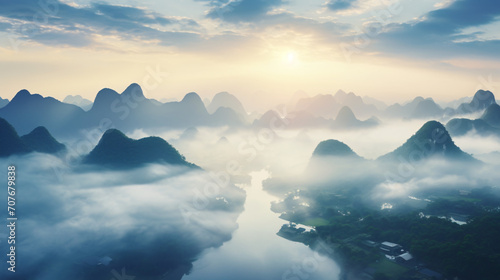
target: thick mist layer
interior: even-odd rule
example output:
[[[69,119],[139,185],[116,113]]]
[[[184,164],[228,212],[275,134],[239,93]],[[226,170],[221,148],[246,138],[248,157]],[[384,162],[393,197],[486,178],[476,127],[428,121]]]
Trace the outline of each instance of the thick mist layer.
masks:
[[[39,279],[111,279],[113,271],[126,270],[128,274],[147,279],[171,273],[176,275],[166,279],[178,279],[190,270],[191,264],[205,248],[220,246],[231,238],[231,234],[237,227],[236,220],[244,202],[244,192],[228,183],[219,186],[207,172],[193,171],[186,168],[163,165],[152,165],[128,171],[111,171],[89,170],[77,172],[67,170],[61,178],[53,170],[66,168],[62,162],[55,157],[35,153],[25,157],[15,157],[0,161],[3,167],[15,162],[17,168],[17,184],[18,226],[17,249],[19,270],[15,274],[20,278]],[[108,257],[113,260],[110,265],[98,264]]]

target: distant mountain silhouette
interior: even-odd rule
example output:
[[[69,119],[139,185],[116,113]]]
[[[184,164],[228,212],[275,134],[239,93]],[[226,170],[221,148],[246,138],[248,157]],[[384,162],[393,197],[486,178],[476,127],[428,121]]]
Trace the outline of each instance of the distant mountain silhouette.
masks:
[[[336,123],[340,126],[346,126],[346,127],[359,125],[360,122],[356,117],[350,108],[346,106],[344,106],[339,112],[335,120]]]
[[[376,118],[373,118],[366,121],[362,121],[358,120],[350,108],[346,106],[344,106],[339,112],[334,122],[333,123],[332,127],[338,129],[353,129],[374,126],[378,124],[378,123]]]
[[[41,126],[36,128],[28,134],[20,137],[19,136],[13,126],[4,119],[0,118],[0,157],[4,157],[16,154],[24,154],[32,152],[35,152],[51,154],[56,154],[66,150],[66,146],[58,142],[50,133],[46,128]]]
[[[24,154],[35,151],[42,153],[56,154],[65,151],[66,147],[55,139],[52,136],[45,127],[38,127],[36,128],[28,134],[21,137],[20,138],[13,126],[4,119],[0,117],[0,157],[4,157],[16,154]]]
[[[440,122],[434,121],[430,121],[426,123],[400,147],[390,153],[380,157],[381,160],[403,160],[407,162],[414,162],[433,157],[439,157],[452,160],[475,160],[472,156],[464,152],[458,147],[457,147],[446,129]]]
[[[128,137],[120,131],[115,129],[111,129],[106,131],[97,145],[83,160],[83,163],[100,165],[108,168],[117,169],[125,169],[138,167],[150,163],[165,163],[175,165],[179,165],[191,167],[196,167],[194,164],[187,162],[183,156],[173,147],[167,142],[161,138],[157,137],[149,137],[138,140],[134,140]]]
[[[229,93],[225,92],[221,92],[216,94],[210,103],[207,107],[208,113],[213,114],[220,108],[226,107],[231,109],[237,114],[244,120],[248,119],[247,118],[247,113],[242,103],[238,99],[237,97]]]
[[[124,130],[130,130],[138,128],[142,124],[146,127],[155,126],[150,117],[151,115],[161,119],[160,108],[155,103],[145,98],[141,88],[138,84],[134,83],[130,85],[120,94],[114,90],[107,88],[100,90],[95,97],[92,107],[87,113],[82,126],[95,126],[105,119],[110,121],[114,127]]]
[[[0,96],[0,108],[2,108],[6,106],[9,102],[9,100],[7,99],[2,99]]]
[[[120,94],[119,94],[114,90],[108,88],[104,88],[99,91],[96,96],[90,111],[91,113],[95,113],[102,110],[109,111],[114,100],[119,100]]]
[[[82,118],[85,113],[83,109],[75,105],[67,104],[59,101],[51,97],[43,97],[37,94],[31,94],[26,90],[20,90],[15,96],[5,107],[0,109],[0,117],[4,118],[15,127],[20,134],[25,134],[31,131],[38,126],[44,126],[52,132],[56,134],[61,133],[70,126],[75,126],[74,120]]]
[[[335,187],[339,187],[345,189],[356,189],[356,186],[366,186],[373,183],[374,178],[373,173],[372,161],[367,160],[357,154],[346,144],[338,140],[330,139],[319,143],[316,147],[305,170],[301,179],[294,180],[293,182],[302,182],[313,188],[318,187],[324,187],[328,188]]]
[[[272,110],[267,112],[258,119],[254,121],[253,126],[262,127],[267,127],[287,129],[318,128],[343,129],[353,129],[364,128],[374,126],[379,124],[379,120],[377,118],[373,117],[365,121],[358,120],[350,108],[344,106],[339,112],[335,120],[329,120],[322,117],[319,117],[307,111],[295,111],[287,114],[283,120],[278,112]]]
[[[195,127],[189,127],[180,135],[179,140],[191,140],[195,139],[198,135],[199,134],[199,130]]]
[[[0,118],[0,157],[7,157],[16,154],[23,154],[31,152],[31,150],[21,139],[12,125],[2,118]]]
[[[480,119],[484,120],[485,122],[494,127],[500,128],[500,105],[494,103],[487,107],[487,108],[483,114]]]
[[[500,135],[500,106],[495,103],[490,105],[479,119],[474,120],[463,118],[456,118],[449,121],[446,126],[452,136],[461,136],[466,134],[472,131],[484,136],[493,135]]]
[[[302,90],[295,91],[288,101],[285,106],[286,106],[287,110],[291,112],[292,111],[296,109],[297,104],[300,100],[309,98],[308,94]]]
[[[221,126],[225,125],[234,126],[239,126],[244,125],[245,122],[244,117],[237,113],[231,108],[227,107],[219,107],[210,117],[210,122],[212,125]]]
[[[380,111],[381,111],[385,110],[388,106],[386,103],[382,101],[372,97],[367,96],[363,96],[362,98],[365,104],[372,105],[373,105]]]
[[[296,111],[286,115],[283,119],[277,111],[271,110],[265,113],[258,119],[253,122],[253,126],[260,127],[270,128],[275,129],[290,129],[305,128],[322,127],[327,128],[332,122],[322,117],[318,117],[306,111]]]
[[[164,118],[173,126],[182,127],[200,125],[209,125],[209,115],[202,100],[198,94],[194,92],[192,92],[185,95],[183,99],[179,102],[173,102],[165,103],[161,106],[164,113]]]
[[[130,131],[141,128],[158,127],[182,128],[199,125],[209,125],[209,115],[200,97],[194,92],[186,94],[180,102],[176,101],[164,103],[161,103],[153,99],[149,99],[145,97],[140,86],[134,83],[130,85],[127,89],[120,94],[113,90],[109,89],[104,89],[99,92],[96,97],[92,108],[88,113],[86,123],[97,124],[102,120],[106,119],[110,120],[113,124],[115,128],[126,131]]]
[[[484,110],[485,109],[492,104],[496,104],[495,98],[492,92],[488,91],[480,90],[478,90],[475,94],[471,102],[469,103],[463,103],[457,108],[456,113],[459,114],[465,114],[472,113]]]
[[[13,125],[20,134],[25,134],[39,126],[44,126],[54,135],[58,138],[63,137],[67,138],[96,129],[100,129],[102,133],[109,128],[115,128],[124,131],[132,131],[136,129],[143,129],[160,127],[181,129],[196,126],[244,125],[240,117],[235,117],[236,114],[223,110],[214,116],[208,113],[199,95],[193,92],[186,94],[181,101],[162,103],[156,100],[146,98],[140,86],[134,83],[127,87],[121,94],[111,89],[106,88],[99,91],[95,98],[89,111],[85,111],[76,105],[64,103],[50,97],[45,98],[37,94],[31,94],[26,90],[20,91],[6,107],[0,109],[0,115]]]
[[[462,103],[469,103],[472,101],[473,97],[474,96],[467,96],[461,98],[449,101],[440,101],[438,104],[443,108],[451,108],[454,110],[459,107]]]
[[[390,117],[406,118],[410,116],[410,115],[415,109],[420,102],[424,100],[424,98],[419,96],[415,98],[412,101],[402,105],[398,103],[396,103],[387,107],[385,111],[385,114]]]
[[[335,156],[336,157],[350,157],[359,158],[359,156],[347,145],[337,140],[330,139],[330,140],[323,141],[318,144],[313,153],[313,157]]]
[[[54,154],[64,151],[66,148],[64,144],[58,142],[49,132],[45,127],[40,126],[36,128],[28,134],[23,136],[20,138],[28,147],[34,151],[39,152],[45,153]]]
[[[358,96],[351,92],[346,94],[343,90],[339,90],[334,96],[334,98],[340,106],[344,107],[345,106],[349,107],[358,117],[363,118],[367,118],[380,113],[375,105],[365,103],[363,99],[359,96]]]
[[[75,105],[81,108],[86,111],[90,110],[92,106],[93,102],[87,99],[86,99],[79,95],[67,95],[62,102]]]
[[[446,127],[452,136],[462,136],[472,131],[476,132],[478,134],[483,136],[496,135],[500,135],[500,129],[490,125],[482,119],[478,119],[474,120],[463,118],[456,118],[449,121],[446,125]]]
[[[436,104],[432,98],[428,98],[428,99],[421,100],[417,105],[412,112],[410,116],[412,118],[433,118],[442,116],[444,112],[442,108],[437,104]]]
[[[431,98],[424,98],[419,96],[415,98],[410,102],[402,105],[398,103],[392,105],[388,107],[385,111],[384,115],[389,117],[402,118],[419,118],[423,119],[428,118],[434,118],[442,116],[444,114],[444,110]]]
[[[306,111],[296,111],[288,115],[288,120],[287,118],[288,123],[287,127],[295,129],[298,128],[307,128],[324,127],[328,127],[328,125],[332,122],[329,120],[324,119],[326,118],[321,117],[317,117],[310,113]]]
[[[315,95],[317,96],[305,98],[298,101],[294,111],[305,111],[310,113],[317,117],[321,117],[329,119],[334,117],[338,112],[340,105],[335,99],[332,95]]]
[[[321,117],[327,119],[331,119],[338,115],[339,111],[346,106],[348,107],[358,115],[362,117],[369,117],[373,115],[377,115],[378,111],[375,105],[365,103],[362,98],[352,93],[346,93],[340,89],[335,95],[318,95],[311,97],[300,99],[295,107],[294,111],[305,111],[317,117]]]
[[[267,110],[261,117],[254,120],[253,125],[253,126],[258,127],[270,127],[272,122],[273,123],[278,123],[274,125],[283,125],[283,121],[281,117],[276,111],[272,110]]]

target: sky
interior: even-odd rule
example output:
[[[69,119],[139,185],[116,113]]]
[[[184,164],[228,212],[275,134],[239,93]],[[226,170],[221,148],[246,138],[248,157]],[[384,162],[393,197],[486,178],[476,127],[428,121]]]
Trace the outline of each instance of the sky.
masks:
[[[495,91],[500,85],[500,3],[494,0],[270,0],[184,0],[154,1],[20,0],[14,1],[0,0],[0,97],[10,99],[21,89],[62,100],[67,95],[79,95],[92,100],[101,88],[111,88],[120,92],[133,82],[140,83],[149,99],[180,99],[188,92],[197,92],[203,98],[211,98],[218,92],[227,91],[236,95],[251,109],[263,104],[276,104],[288,100],[300,89],[310,95],[334,93],[340,89],[362,96],[371,96],[391,103],[405,101],[416,96],[433,97],[437,100],[450,100],[472,95],[479,88]]]

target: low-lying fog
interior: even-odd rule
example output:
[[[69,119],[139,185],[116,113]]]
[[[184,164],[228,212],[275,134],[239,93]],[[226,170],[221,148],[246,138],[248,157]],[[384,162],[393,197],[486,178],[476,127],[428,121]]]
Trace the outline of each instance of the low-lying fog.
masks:
[[[1,161],[2,167],[14,163],[17,167],[17,237],[18,269],[16,273],[17,279],[111,279],[113,270],[120,272],[124,267],[129,275],[140,275],[142,280],[169,274],[183,274],[190,270],[192,261],[205,249],[220,246],[229,239],[238,226],[236,222],[244,202],[244,191],[232,185],[216,185],[208,173],[202,171],[164,165],[151,165],[133,170],[121,171],[89,170],[70,171],[59,158],[35,153],[21,157],[12,157]],[[113,260],[109,266],[97,265],[108,257]],[[6,252],[6,242],[1,243],[2,252]],[[6,202],[6,192],[2,192],[0,198]],[[176,276],[162,279],[181,279]],[[54,171],[62,172],[59,177]]]
[[[423,125],[424,121],[408,121],[387,122],[371,129],[342,131],[312,129],[308,130],[274,130],[270,128],[243,129],[203,128],[173,131],[135,131],[126,135],[136,139],[151,135],[160,136],[177,148],[188,160],[202,167],[204,171],[161,165],[150,165],[137,169],[122,171],[93,170],[78,168],[61,158],[35,153],[1,160],[2,166],[13,164],[19,166],[17,173],[18,234],[19,276],[32,279],[110,279],[113,272],[126,268],[128,275],[140,275],[142,279],[179,279],[191,270],[193,262],[197,264],[190,279],[201,279],[196,272],[206,262],[196,263],[201,254],[213,254],[213,249],[207,253],[207,249],[221,247],[222,255],[215,256],[215,260],[244,257],[246,246],[253,246],[251,237],[246,241],[243,233],[235,236],[238,253],[224,251],[238,228],[239,217],[246,219],[267,219],[261,215],[276,215],[270,211],[269,197],[262,193],[252,199],[267,201],[258,211],[250,206],[243,210],[245,191],[231,184],[224,184],[229,175],[236,183],[249,186],[252,172],[265,169],[274,177],[293,179],[302,174],[308,165],[315,147],[323,140],[334,139],[344,142],[359,155],[369,160],[369,166],[346,166],[346,162],[330,162],[322,172],[329,178],[350,178],[362,173],[374,183],[374,188],[364,195],[381,201],[409,196],[416,192],[435,188],[496,186],[500,180],[497,170],[499,162],[494,155],[500,151],[499,139],[481,137],[471,134],[454,139],[459,148],[490,164],[473,167],[462,163],[450,164],[439,161],[431,161],[415,169],[401,182],[388,181],[384,173],[373,160],[399,147]],[[268,229],[269,240],[275,239],[281,220],[271,222],[277,226],[273,231]],[[108,265],[96,265],[106,257],[114,260]],[[259,268],[270,264],[255,264],[247,263],[248,267]],[[307,187],[307,182],[302,181],[297,187]],[[6,201],[6,193],[2,192],[0,199]],[[7,244],[1,244],[2,252]],[[291,254],[294,259],[302,257]],[[254,260],[245,256],[243,260]]]

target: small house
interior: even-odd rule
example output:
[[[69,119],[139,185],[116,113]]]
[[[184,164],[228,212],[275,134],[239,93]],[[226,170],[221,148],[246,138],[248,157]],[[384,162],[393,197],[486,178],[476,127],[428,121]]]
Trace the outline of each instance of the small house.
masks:
[[[400,255],[402,252],[403,254],[403,248],[401,245],[390,242],[382,242],[380,248],[385,254],[391,255],[395,256],[396,255]]]

